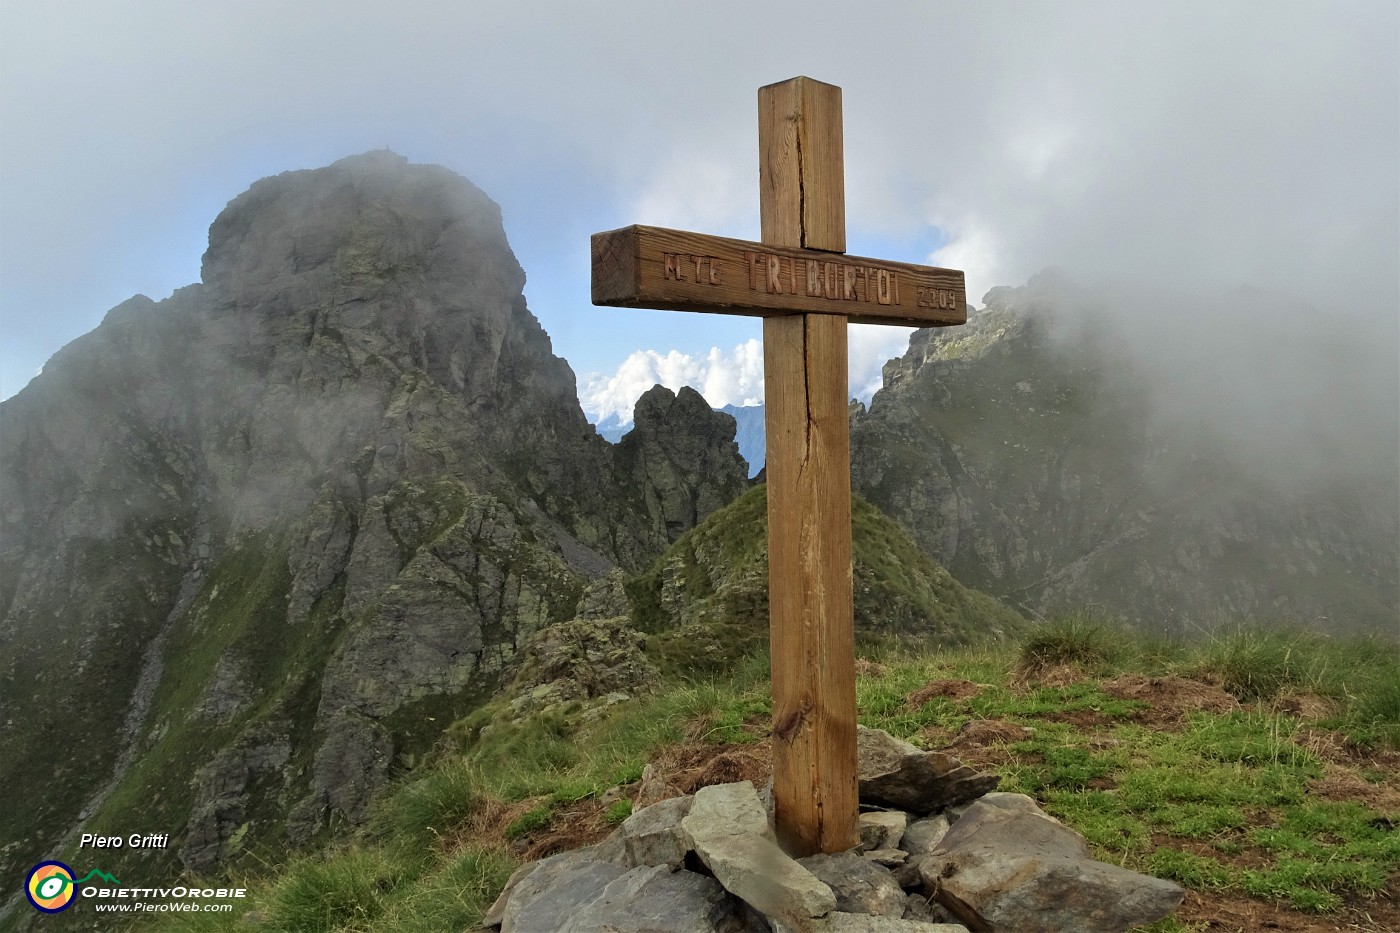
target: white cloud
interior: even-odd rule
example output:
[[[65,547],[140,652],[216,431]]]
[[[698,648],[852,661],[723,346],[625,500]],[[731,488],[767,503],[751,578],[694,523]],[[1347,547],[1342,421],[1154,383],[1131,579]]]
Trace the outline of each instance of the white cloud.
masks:
[[[901,355],[907,347],[910,332],[907,328],[875,325],[852,325],[848,330],[848,350],[849,394],[866,402],[882,385],[882,372],[884,363],[894,357]]]
[[[701,393],[712,406],[760,404],[763,396],[763,355],[760,341],[752,339],[727,351],[714,346],[704,356],[693,356],[674,349],[664,353],[649,349],[633,351],[612,375],[597,373],[589,374],[581,400],[585,412],[597,423],[613,422],[623,424],[631,423],[634,404],[644,392],[659,384],[676,391],[683,386],[691,386]]]
[[[687,385],[699,391],[713,407],[758,405],[764,401],[763,350],[760,339],[751,339],[726,351],[714,346],[704,355],[692,355],[673,349],[663,353],[649,348],[632,352],[612,374],[592,373],[586,377],[580,405],[595,424],[630,424],[635,401],[645,392],[658,384],[674,390]],[[848,332],[849,394],[867,401],[881,385],[883,364],[890,358],[900,355],[908,344],[908,329],[869,325],[852,325]]]

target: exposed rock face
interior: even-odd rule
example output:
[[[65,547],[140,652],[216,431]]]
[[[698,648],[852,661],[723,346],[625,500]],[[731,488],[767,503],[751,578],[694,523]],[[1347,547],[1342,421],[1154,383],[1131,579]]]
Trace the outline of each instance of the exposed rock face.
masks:
[[[1322,409],[1331,381],[1346,382],[1349,345],[1329,325],[1298,327],[1296,344],[1279,344],[1277,313],[1271,306],[1270,350],[1299,365],[1282,379],[1247,329],[1235,338],[1234,351],[1213,353],[1224,362],[1205,373],[1185,369],[1152,377],[1153,347],[1121,347],[1112,321],[1076,326],[1064,314],[1066,304],[1089,300],[1042,276],[1024,288],[992,290],[985,309],[962,327],[916,331],[904,356],[885,365],[883,389],[852,420],[852,489],[909,529],[923,549],[963,581],[1033,615],[1089,606],[1161,629],[1183,630],[1226,616],[1292,620],[1335,631],[1364,626],[1391,631],[1400,608],[1400,482],[1393,387],[1387,424],[1383,403],[1370,405],[1366,421],[1353,411],[1312,411],[1318,436],[1350,429],[1346,446],[1310,453],[1330,466],[1308,475],[1255,435],[1267,432],[1234,397],[1257,382],[1316,386],[1311,409]],[[1299,410],[1275,397],[1266,409],[1281,433],[1306,438]],[[1227,341],[1222,326],[1197,327],[1177,340]],[[1219,428],[1216,411],[1234,407],[1233,427]],[[1363,397],[1383,398],[1386,386],[1357,389]],[[1214,396],[1196,385],[1219,386]]]
[[[578,407],[573,376],[523,301],[524,275],[506,242],[496,204],[452,172],[379,152],[261,181],[230,203],[212,226],[201,281],[158,303],[139,296],[113,309],[99,328],[61,350],[29,387],[0,407],[0,706],[31,711],[0,726],[0,775],[11,796],[0,822],[0,868],[9,874],[51,850],[78,814],[107,826],[156,825],[173,833],[169,851],[121,854],[138,874],[174,876],[177,852],[201,871],[252,841],[312,839],[333,817],[356,821],[395,760],[413,760],[450,721],[486,697],[532,632],[573,618],[584,584],[614,568],[643,569],[681,532],[743,485],[744,466],[732,445],[732,420],[680,401],[637,413],[638,435],[623,455],[598,438]],[[140,788],[141,818],[111,809],[107,792],[124,781]],[[81,720],[85,743],[51,741]],[[664,421],[683,413],[680,434]]]
[[[648,516],[676,537],[748,489],[747,466],[739,456],[733,417],[722,412],[713,412],[698,391],[683,386],[677,394],[658,384],[640,397],[635,405],[634,428],[618,442],[616,453],[623,469],[638,488],[644,491]]]

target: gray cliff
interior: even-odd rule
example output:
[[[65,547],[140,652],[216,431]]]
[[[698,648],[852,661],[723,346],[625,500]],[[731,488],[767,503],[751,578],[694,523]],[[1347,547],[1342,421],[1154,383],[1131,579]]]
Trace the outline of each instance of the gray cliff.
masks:
[[[660,390],[636,414],[634,431],[617,451],[598,437],[578,406],[574,376],[524,303],[524,274],[506,242],[498,207],[473,184],[447,170],[379,151],[256,182],[212,223],[201,281],[157,303],[139,295],[113,309],[98,328],[62,349],[31,384],[0,409],[0,778],[9,793],[0,826],[0,869],[8,876],[63,846],[69,832],[171,832],[170,849],[121,855],[147,879],[200,871],[364,820],[374,790],[433,745],[442,728],[492,693],[512,656],[537,629],[572,618],[584,585],[616,568],[642,570],[678,536],[747,487],[730,420]],[[679,404],[690,426],[680,431],[657,422]]]

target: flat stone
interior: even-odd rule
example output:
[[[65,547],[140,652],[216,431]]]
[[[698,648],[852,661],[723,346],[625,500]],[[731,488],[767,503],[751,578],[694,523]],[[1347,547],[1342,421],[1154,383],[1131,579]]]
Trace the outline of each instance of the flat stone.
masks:
[[[502,914],[501,933],[559,933],[574,914],[597,898],[607,885],[625,873],[624,869],[610,862],[596,860],[587,849],[563,853],[541,860],[535,869],[519,880],[508,898]]]
[[[481,922],[482,927],[501,926],[506,906],[515,887],[541,865],[541,861],[533,861],[519,866],[512,874],[500,894],[488,910]]]
[[[900,810],[891,811],[863,812],[858,815],[858,823],[862,849],[890,849],[897,848],[908,824],[908,816]]]
[[[1026,810],[1003,808],[980,801],[970,806],[932,853],[921,857],[916,864],[926,891],[963,923],[975,929],[1015,930],[1019,933],[1057,933],[1071,929],[1079,933],[1114,933],[1154,922],[1175,911],[1185,894],[1176,884],[1093,860],[1082,837],[1061,824]]]
[[[765,925],[745,908],[741,901],[724,890],[715,879],[685,871],[672,871],[664,866],[638,866],[608,884],[592,901],[568,918],[557,933],[597,933],[605,930],[611,933],[760,933]]]
[[[932,851],[952,827],[947,815],[939,814],[909,823],[899,846],[913,856],[922,855]]]
[[[790,921],[821,916],[836,907],[836,898],[831,889],[779,848],[768,825],[765,811],[751,782],[707,786],[696,792],[691,810],[680,823],[695,853],[723,886],[771,920]]]
[[[860,853],[863,857],[872,862],[890,868],[901,866],[908,860],[908,853],[899,849],[874,849]]]
[[[1058,823],[1057,819],[1044,811],[1034,799],[1027,795],[1014,793],[1000,792],[991,792],[979,798],[977,802],[983,803],[1003,809],[1020,811],[1033,814]]]
[[[666,866],[673,870],[680,867],[689,851],[690,839],[681,827],[681,822],[690,811],[693,801],[691,795],[667,799],[633,813],[622,823],[609,840],[619,840],[622,851],[620,862],[626,869],[641,866]]]
[[[998,775],[979,772],[962,764],[956,757],[940,752],[925,752],[882,731],[857,726],[859,799],[863,803],[903,810],[916,815],[925,815],[940,809],[975,799],[995,788],[1001,779]]]
[[[801,859],[797,862],[831,888],[836,897],[836,910],[878,916],[902,917],[907,896],[888,870],[851,851],[832,854],[818,854]]]

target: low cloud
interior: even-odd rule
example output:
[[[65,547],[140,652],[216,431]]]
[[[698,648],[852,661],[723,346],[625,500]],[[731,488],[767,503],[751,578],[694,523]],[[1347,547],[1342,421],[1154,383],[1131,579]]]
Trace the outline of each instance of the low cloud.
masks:
[[[630,424],[635,403],[642,393],[659,384],[676,391],[683,386],[690,386],[700,392],[712,406],[761,404],[763,396],[763,355],[761,341],[753,338],[726,351],[714,346],[703,356],[695,356],[674,350],[664,353],[649,349],[635,351],[627,357],[613,374],[591,373],[587,378],[580,404],[595,423]]]
[[[687,385],[699,391],[713,407],[758,405],[764,403],[763,350],[761,340],[751,339],[726,351],[714,346],[703,356],[686,354],[674,349],[664,353],[651,349],[633,351],[613,374],[588,373],[580,401],[585,412],[595,424],[629,425],[635,403],[641,394],[658,384],[674,390]],[[909,337],[908,329],[854,324],[848,329],[849,394],[866,402],[881,387],[883,364],[906,350]]]

